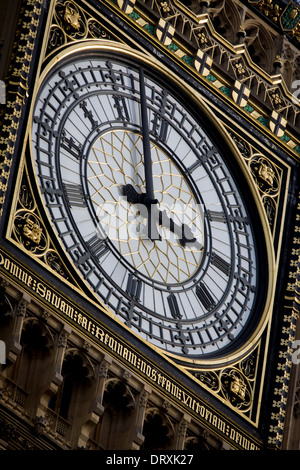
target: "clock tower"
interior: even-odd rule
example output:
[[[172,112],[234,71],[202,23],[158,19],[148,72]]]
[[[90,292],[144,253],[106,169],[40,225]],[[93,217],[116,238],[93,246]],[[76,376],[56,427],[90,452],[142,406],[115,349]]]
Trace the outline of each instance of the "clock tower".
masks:
[[[298,403],[299,225],[299,68],[300,5],[294,1],[231,1],[66,0],[24,0],[14,9],[17,20],[9,31],[15,42],[4,42],[3,80],[5,96],[1,105],[0,271],[1,283],[1,341],[2,349],[0,418],[2,423],[1,449],[60,449],[174,451],[192,454],[199,450],[235,450],[299,449]]]

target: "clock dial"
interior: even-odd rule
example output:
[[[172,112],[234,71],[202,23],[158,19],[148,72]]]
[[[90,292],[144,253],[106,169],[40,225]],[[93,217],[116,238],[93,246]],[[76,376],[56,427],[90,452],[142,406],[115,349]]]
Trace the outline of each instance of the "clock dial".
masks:
[[[183,358],[200,359],[223,355],[235,350],[253,320],[253,311],[258,293],[257,255],[254,233],[247,208],[224,157],[198,118],[200,111],[188,105],[188,99],[175,91],[175,87],[149,68],[124,56],[112,58],[102,53],[83,53],[57,64],[43,81],[35,105],[32,122],[32,149],[38,181],[53,225],[67,253],[93,291],[124,323],[144,339],[168,353]]]

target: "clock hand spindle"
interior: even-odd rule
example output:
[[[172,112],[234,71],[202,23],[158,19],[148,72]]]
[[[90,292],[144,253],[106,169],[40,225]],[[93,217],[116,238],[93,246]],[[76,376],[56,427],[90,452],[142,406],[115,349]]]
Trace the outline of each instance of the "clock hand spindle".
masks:
[[[158,201],[154,197],[153,178],[152,169],[151,148],[147,112],[146,89],[145,90],[144,72],[142,67],[140,67],[139,72],[141,104],[141,115],[142,131],[143,143],[144,165],[145,176],[146,192],[146,197],[143,201],[147,207],[148,215],[148,237],[152,240],[160,240],[161,238],[157,229],[158,213],[156,205]]]
[[[203,246],[198,242],[190,228],[186,224],[182,223],[181,225],[176,224],[173,219],[168,216],[165,210],[163,211],[156,209],[155,217],[155,221],[159,225],[165,227],[178,236],[179,243],[182,247],[193,246],[199,250],[203,250]],[[147,199],[146,193],[138,193],[135,189],[131,184],[128,184],[121,187],[122,194],[126,196],[128,201],[133,204],[141,204],[146,206],[145,200]],[[153,210],[152,213],[153,216]]]

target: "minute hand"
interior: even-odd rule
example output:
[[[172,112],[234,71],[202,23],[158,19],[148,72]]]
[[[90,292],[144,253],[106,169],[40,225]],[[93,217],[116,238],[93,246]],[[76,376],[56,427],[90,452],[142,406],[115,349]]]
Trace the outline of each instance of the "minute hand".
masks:
[[[192,231],[186,224],[178,225],[173,221],[173,219],[168,216],[165,210],[163,211],[159,211],[158,214],[159,225],[161,225],[168,229],[172,232],[178,236],[179,242],[183,247],[187,246],[188,244],[192,245],[202,251],[203,247],[197,240],[194,236]]]
[[[146,203],[148,210],[148,237],[152,240],[159,240],[160,236],[157,229],[156,221],[155,217],[151,217],[151,205],[159,202],[154,197],[153,179],[152,170],[151,147],[150,143],[149,130],[148,120],[147,113],[147,105],[145,87],[144,75],[143,68],[140,66],[139,73],[140,85],[141,107],[142,134],[143,140],[144,168],[145,173],[146,195]]]

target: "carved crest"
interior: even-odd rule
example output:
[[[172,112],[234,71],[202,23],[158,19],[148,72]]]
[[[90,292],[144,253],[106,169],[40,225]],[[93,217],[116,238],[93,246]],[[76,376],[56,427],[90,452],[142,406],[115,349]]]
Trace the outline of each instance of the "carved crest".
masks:
[[[300,21],[300,5],[294,1],[290,1],[289,3],[283,12],[280,18],[280,20],[281,26],[284,31],[292,31],[299,25]]]

